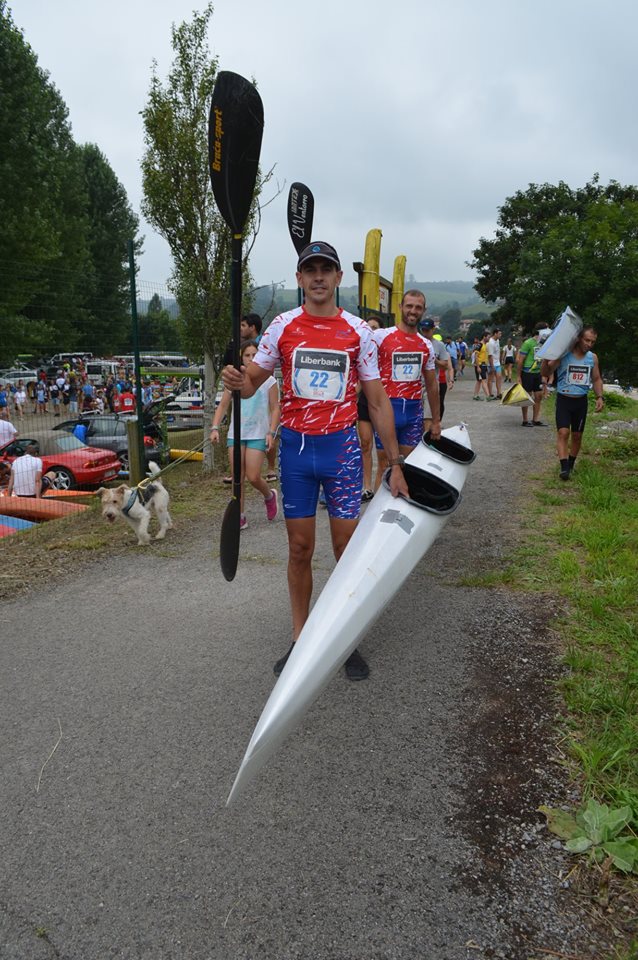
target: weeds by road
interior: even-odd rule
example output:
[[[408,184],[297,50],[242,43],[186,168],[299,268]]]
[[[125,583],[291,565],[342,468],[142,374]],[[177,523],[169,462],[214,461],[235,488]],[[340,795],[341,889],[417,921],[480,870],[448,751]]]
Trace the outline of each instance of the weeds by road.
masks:
[[[635,921],[638,904],[638,839],[638,584],[638,433],[600,435],[599,428],[605,420],[638,418],[638,402],[608,393],[605,418],[589,417],[583,448],[570,483],[560,483],[555,465],[533,479],[533,497],[525,518],[526,532],[524,547],[516,550],[501,569],[463,581],[469,585],[494,586],[553,595],[561,599],[564,612],[558,627],[567,670],[560,687],[564,698],[563,740],[564,758],[581,787],[584,801],[598,799],[612,809],[631,808],[630,820],[622,834],[630,858],[626,861],[606,856],[592,857],[592,845],[582,851],[590,860],[581,877],[598,903],[606,904],[614,893],[625,902],[629,923],[618,927],[618,958],[638,958]],[[613,866],[626,870],[625,882],[609,876]]]
[[[122,521],[109,526],[101,518],[99,498],[95,498],[88,512],[40,524],[20,535],[0,539],[0,599],[13,599],[31,589],[64,577],[81,565],[96,563],[101,559],[140,550],[128,525]],[[171,512],[175,525],[170,538],[151,547],[171,555],[180,549],[180,544],[192,536],[206,518],[214,522],[221,517],[229,495],[228,490],[220,484],[221,472],[203,475],[200,463],[185,462],[172,469],[167,482],[171,495]],[[211,539],[211,550],[217,550],[217,542]],[[155,528],[151,523],[151,536]],[[225,469],[225,461],[220,466]]]

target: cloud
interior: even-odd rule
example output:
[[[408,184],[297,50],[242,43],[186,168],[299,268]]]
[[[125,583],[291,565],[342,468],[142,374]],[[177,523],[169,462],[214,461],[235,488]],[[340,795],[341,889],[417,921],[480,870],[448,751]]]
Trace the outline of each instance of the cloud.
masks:
[[[500,203],[528,183],[564,180],[578,187],[599,170],[602,179],[634,179],[638,132],[633,120],[637,68],[633,50],[638,11],[629,0],[603,5],[597,0],[486,0],[480,5],[467,0],[423,4],[422,0],[325,1],[320,8],[289,5],[288,0],[216,0],[209,43],[221,66],[256,78],[264,102],[266,123],[262,153],[263,167],[274,165],[284,193],[266,209],[251,266],[257,283],[279,280],[294,283],[294,252],[286,230],[286,189],[295,179],[308,183],[315,196],[315,235],[335,242],[346,264],[362,258],[366,231],[374,225],[383,228],[382,272],[390,273],[395,253],[406,253],[409,271],[419,279],[470,278],[466,262],[481,235],[492,235]],[[159,76],[166,76],[171,63],[170,24],[192,17],[192,0],[156,0],[151,9],[144,0],[112,0],[108,6],[69,0],[44,5],[38,0],[19,0],[13,15],[67,102],[76,140],[96,142],[107,156],[138,211],[141,198],[142,111],[148,91],[152,59],[157,60]],[[147,228],[141,274],[162,283],[171,269],[167,246]]]

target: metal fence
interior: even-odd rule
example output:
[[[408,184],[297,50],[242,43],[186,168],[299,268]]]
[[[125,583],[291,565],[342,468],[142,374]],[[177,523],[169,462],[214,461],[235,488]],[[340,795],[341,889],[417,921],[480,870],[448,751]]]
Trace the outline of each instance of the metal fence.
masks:
[[[69,276],[59,276],[59,286],[49,277],[45,293],[40,292],[16,315],[0,308],[0,323],[3,333],[0,349],[0,536],[9,536],[35,522],[80,512],[91,503],[99,486],[115,485],[128,479],[132,456],[129,421],[137,416],[137,389],[134,358],[135,336],[133,319],[136,312],[141,378],[139,385],[143,408],[141,453],[144,469],[152,459],[162,465],[169,461],[171,448],[190,449],[203,435],[204,383],[200,357],[189,356],[184,352],[177,304],[168,286],[136,280],[135,311],[122,303],[108,315],[107,302],[94,299],[89,307],[63,312],[61,300],[69,285]],[[37,482],[36,459],[41,461],[41,481]]]

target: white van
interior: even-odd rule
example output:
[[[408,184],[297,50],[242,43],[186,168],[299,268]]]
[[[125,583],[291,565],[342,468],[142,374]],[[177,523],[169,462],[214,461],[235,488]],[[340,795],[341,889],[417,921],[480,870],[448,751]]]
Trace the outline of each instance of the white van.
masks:
[[[85,362],[85,371],[89,382],[97,386],[105,385],[110,375],[116,377],[121,366],[118,362],[96,359],[92,359]]]

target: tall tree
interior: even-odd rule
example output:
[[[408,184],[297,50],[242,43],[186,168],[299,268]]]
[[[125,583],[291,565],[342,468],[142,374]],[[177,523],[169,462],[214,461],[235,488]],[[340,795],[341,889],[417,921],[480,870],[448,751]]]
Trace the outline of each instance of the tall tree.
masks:
[[[165,84],[160,81],[154,62],[148,101],[142,113],[145,133],[145,151],[142,162],[144,200],[142,206],[145,217],[168,242],[175,263],[171,284],[179,304],[187,347],[197,354],[204,353],[206,361],[206,400],[213,405],[221,361],[230,333],[230,233],[215,204],[209,182],[207,132],[208,113],[218,67],[217,58],[211,56],[205,39],[214,8],[210,2],[201,14],[194,13],[192,21],[172,26],[171,37],[174,59]],[[245,235],[243,276],[247,288],[251,284],[247,263],[259,225],[260,213],[257,198],[269,175],[258,181]],[[211,464],[207,448],[207,465]]]
[[[159,294],[155,292],[148,303],[146,313],[139,315],[139,341],[141,350],[163,350],[169,352],[180,352],[182,348],[180,330],[178,322],[163,305]]]
[[[139,222],[130,205],[125,191],[106,158],[95,144],[87,144],[79,148],[87,201],[87,213],[89,222],[90,284],[85,303],[89,318],[86,336],[90,338],[92,353],[115,353],[129,343],[131,322],[130,315],[128,240],[133,240],[135,253],[140,254],[143,239],[138,237]]]
[[[128,296],[127,239],[137,237],[138,222],[129,205],[123,188],[96,145],[79,146],[73,141],[66,105],[13,20],[5,0],[0,1],[0,143],[0,281],[1,360],[11,361],[20,351],[44,355],[62,350],[89,349],[94,352],[113,350],[125,342],[129,331]]]
[[[457,335],[460,329],[462,314],[457,303],[447,308],[441,315],[440,320],[440,329],[442,333],[448,336],[453,336]]]
[[[630,377],[638,365],[638,349],[634,329],[638,298],[638,188],[612,181],[604,187],[596,175],[584,187],[574,190],[564,183],[535,185],[508,198],[500,209],[495,240],[481,239],[470,264],[478,272],[477,291],[487,301],[503,301],[492,317],[494,323],[513,323],[529,331],[538,322],[551,323],[568,303],[599,332],[598,348],[603,369],[622,378]]]
[[[85,283],[87,260],[87,223],[81,172],[67,117],[67,109],[60,95],[38,64],[36,56],[13,21],[5,0],[0,0],[0,141],[4,145],[0,157],[0,262],[2,271],[0,287],[0,316],[3,322],[3,352],[5,356],[19,346],[26,350],[47,339],[53,340],[72,327],[78,295]]]

